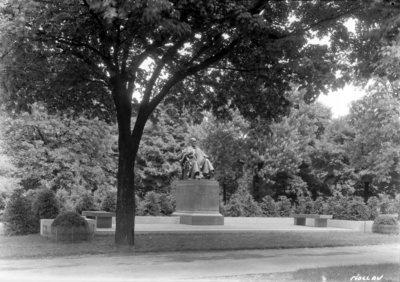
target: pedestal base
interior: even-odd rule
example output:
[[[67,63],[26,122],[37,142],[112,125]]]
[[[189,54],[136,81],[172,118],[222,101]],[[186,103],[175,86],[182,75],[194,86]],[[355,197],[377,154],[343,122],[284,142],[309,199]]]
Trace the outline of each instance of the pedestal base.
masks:
[[[219,212],[219,186],[217,181],[213,180],[183,180],[178,182],[176,193],[176,211],[171,216],[180,216],[180,224],[197,225],[224,225],[224,217]]]
[[[174,216],[179,216],[180,218],[180,224],[195,225],[224,225],[224,217],[220,214],[216,214],[194,213],[176,212],[171,215]]]

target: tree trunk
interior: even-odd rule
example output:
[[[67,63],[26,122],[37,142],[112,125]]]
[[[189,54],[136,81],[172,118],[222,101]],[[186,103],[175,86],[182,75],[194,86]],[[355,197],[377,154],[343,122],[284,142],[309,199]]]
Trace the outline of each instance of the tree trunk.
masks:
[[[135,198],[134,175],[135,160],[139,147],[145,124],[148,118],[148,114],[144,114],[145,110],[141,109],[137,117],[133,131],[131,129],[131,120],[132,102],[130,90],[127,89],[121,78],[116,76],[112,80],[113,96],[117,111],[118,131],[118,144],[119,154],[117,178],[117,199],[116,224],[115,243],[118,245],[134,245],[135,208]]]
[[[135,208],[135,200],[134,177],[134,166],[135,158],[133,157],[132,144],[131,145],[127,139],[126,144],[120,144],[126,149],[119,152],[119,158],[117,180],[117,190],[118,188],[117,197],[116,224],[115,243],[118,245],[134,245],[134,230]]]
[[[365,203],[367,203],[369,198],[370,192],[370,182],[366,181],[365,183],[364,181],[364,199]]]

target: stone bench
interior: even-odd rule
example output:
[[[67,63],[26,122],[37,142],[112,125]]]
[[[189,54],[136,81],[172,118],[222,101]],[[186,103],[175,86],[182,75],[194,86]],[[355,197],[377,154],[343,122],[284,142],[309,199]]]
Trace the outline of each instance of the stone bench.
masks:
[[[95,211],[82,211],[82,215],[89,218],[93,218],[96,219],[96,227],[99,228],[112,228],[112,217],[114,217],[116,216],[115,212]]]
[[[310,218],[315,219],[315,227],[327,227],[327,221],[328,219],[332,219],[333,216],[332,215],[328,215],[308,214],[289,214],[291,215],[289,216],[294,218],[294,225],[300,225],[305,226],[306,224],[306,218]]]

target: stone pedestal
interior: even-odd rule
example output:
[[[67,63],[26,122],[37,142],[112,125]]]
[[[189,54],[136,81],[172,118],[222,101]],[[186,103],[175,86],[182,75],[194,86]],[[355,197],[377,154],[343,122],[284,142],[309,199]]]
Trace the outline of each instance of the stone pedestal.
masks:
[[[180,216],[180,224],[197,225],[224,225],[224,217],[219,212],[219,186],[217,181],[203,179],[199,180],[182,180],[177,183],[176,198],[176,210],[171,216]]]

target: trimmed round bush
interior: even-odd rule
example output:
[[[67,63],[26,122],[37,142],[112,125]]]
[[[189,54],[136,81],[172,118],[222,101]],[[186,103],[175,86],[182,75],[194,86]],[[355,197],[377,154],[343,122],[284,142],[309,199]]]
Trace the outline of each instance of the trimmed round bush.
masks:
[[[104,198],[102,201],[100,206],[100,210],[110,212],[116,212],[117,202],[117,193],[115,192],[109,192]]]
[[[23,189],[15,189],[11,195],[8,201],[3,215],[2,220],[4,224],[4,233],[9,236],[20,235],[34,234],[39,232],[38,228],[33,215],[31,207],[32,205],[28,198],[23,194]]]
[[[77,242],[90,240],[92,236],[92,233],[90,229],[86,220],[79,214],[75,212],[69,211],[71,212],[65,212],[60,214],[53,222],[51,226],[51,231],[53,240],[57,242]]]
[[[394,217],[386,215],[381,215],[376,218],[373,223],[372,228],[372,233],[391,234],[399,234],[399,225],[397,221]]]

